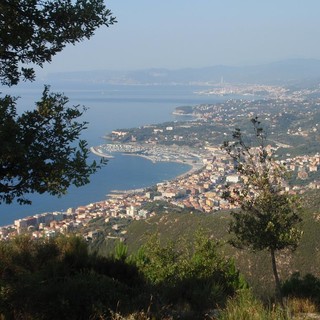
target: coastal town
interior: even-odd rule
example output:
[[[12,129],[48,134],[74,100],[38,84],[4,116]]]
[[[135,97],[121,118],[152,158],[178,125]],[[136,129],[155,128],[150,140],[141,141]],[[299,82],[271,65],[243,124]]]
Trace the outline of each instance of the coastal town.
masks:
[[[228,155],[217,146],[208,147],[196,162],[192,157],[192,169],[185,174],[171,181],[162,182],[150,188],[110,194],[107,199],[76,208],[71,208],[64,212],[56,212],[44,213],[16,220],[13,225],[1,227],[0,235],[2,240],[24,232],[29,232],[34,238],[45,237],[50,237],[61,233],[76,232],[96,218],[103,218],[106,224],[112,224],[112,231],[108,237],[125,240],[125,230],[119,231],[119,220],[126,219],[134,220],[147,219],[156,213],[142,208],[147,203],[160,200],[182,208],[187,208],[200,213],[213,214],[218,211],[237,208],[222,197],[227,184],[233,184],[234,188],[241,188],[241,179],[234,169],[233,162]],[[313,156],[300,156],[286,159],[285,164],[287,169],[291,172],[296,173],[299,179],[306,180],[310,174],[317,172],[320,167],[320,153]],[[320,189],[320,180],[314,180],[309,183],[302,185],[286,186],[286,191],[295,194],[301,194],[310,189]],[[92,239],[98,234],[99,230],[93,230],[82,235],[88,239]],[[127,146],[126,153],[131,148],[131,152],[137,152],[135,148]],[[165,155],[166,162],[168,158],[168,146]],[[172,160],[177,158],[173,149]],[[106,146],[99,146],[100,153]]]
[[[270,146],[276,160],[286,168],[291,177],[284,186],[285,191],[294,194],[301,194],[311,189],[320,189],[320,155],[318,151],[318,128],[320,121],[320,113],[318,109],[320,104],[320,88],[293,91],[278,86],[249,86],[216,88],[198,94],[249,94],[265,96],[257,100],[230,100],[210,105],[204,105],[177,107],[174,113],[182,115],[192,115],[188,121],[179,121],[168,123],[151,125],[130,129],[116,129],[107,136],[107,143],[90,148],[92,152],[101,157],[113,158],[114,153],[143,157],[155,162],[163,161],[184,163],[190,165],[190,171],[170,181],[164,181],[144,189],[113,192],[100,201],[75,208],[70,208],[64,212],[53,212],[43,213],[15,220],[12,225],[0,227],[0,239],[7,239],[17,234],[28,232],[35,238],[55,236],[60,233],[77,232],[81,234],[87,239],[92,239],[99,233],[98,229],[85,228],[95,219],[99,219],[111,227],[107,237],[125,240],[126,229],[121,226],[121,219],[128,221],[146,219],[156,214],[153,210],[146,209],[146,204],[161,201],[176,207],[203,214],[213,214],[218,211],[235,209],[236,205],[229,202],[222,196],[229,184],[234,188],[241,188],[242,178],[235,170],[233,161],[221,147],[221,144],[237,125],[248,131],[247,121],[257,114],[265,121],[269,136]]]

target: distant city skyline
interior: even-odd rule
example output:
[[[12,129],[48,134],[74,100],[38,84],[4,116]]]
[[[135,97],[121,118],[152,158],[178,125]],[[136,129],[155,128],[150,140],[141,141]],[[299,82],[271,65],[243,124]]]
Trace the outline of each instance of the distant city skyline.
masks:
[[[320,42],[318,41],[320,32],[320,21],[318,17],[320,10],[320,0],[310,0],[303,2],[299,0],[264,1],[248,0],[241,1],[235,0],[216,1],[212,0],[200,0],[196,2],[187,0],[162,1],[142,0],[132,1],[110,0],[105,3],[117,18],[118,23],[108,28],[104,27],[100,28],[92,38],[74,46],[69,46],[60,53],[54,57],[51,64],[46,64],[38,74],[65,71],[99,70],[103,69],[120,70],[132,70],[150,68],[165,68],[169,69],[194,68],[218,65],[229,65],[234,66],[259,64],[294,58],[320,58]]]

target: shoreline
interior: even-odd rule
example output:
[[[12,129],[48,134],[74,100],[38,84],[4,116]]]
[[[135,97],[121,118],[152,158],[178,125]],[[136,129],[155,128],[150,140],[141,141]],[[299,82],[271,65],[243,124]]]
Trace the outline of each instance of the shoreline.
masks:
[[[153,163],[163,162],[183,164],[190,166],[186,171],[170,179],[165,179],[158,183],[166,181],[176,181],[185,177],[186,177],[199,170],[205,165],[199,161],[195,162],[191,161],[181,160],[156,160],[151,156],[140,154],[120,152],[116,152],[122,155],[140,157],[152,162]],[[147,188],[151,187],[155,184],[151,184],[150,186],[137,188],[133,189],[113,190],[106,194],[105,195],[105,199],[112,198],[117,198],[117,196],[134,194],[143,192]],[[98,146],[88,148],[94,154],[100,157],[111,159],[116,157],[112,156],[114,155],[104,153],[99,150],[99,146]],[[16,218],[13,222],[5,224],[0,226],[0,228],[7,228],[14,227],[14,221],[17,220],[23,219],[28,216],[35,216],[36,214],[28,215],[24,217]],[[51,213],[56,211],[46,211],[44,212],[36,213],[38,214]]]
[[[110,159],[113,158],[115,157],[111,155],[108,155],[98,150],[95,149],[99,147],[93,147],[93,146],[88,149],[94,154],[101,157]]]
[[[182,173],[175,177],[166,181],[176,181],[184,178],[203,168],[204,164],[199,161],[199,162],[188,161],[176,160],[163,160],[158,161],[153,158],[150,156],[135,153],[123,152],[116,152],[118,153],[125,156],[131,156],[144,158],[149,161],[153,163],[162,162],[175,163],[188,165],[190,167],[186,172]],[[133,193],[141,192],[146,188],[135,188],[137,189],[121,190],[110,190],[112,191],[105,196],[110,197],[114,197],[119,194],[125,194],[127,195]],[[98,152],[94,149],[98,147],[91,147],[90,150],[92,149],[95,151],[91,151],[101,157],[115,158],[114,157],[114,156],[106,154],[102,152]]]
[[[134,156],[144,158],[152,162],[152,163],[156,163],[160,161],[157,161],[148,156],[144,155],[137,154],[133,153],[123,152],[118,152],[122,155],[127,156]],[[171,161],[166,161],[169,162]]]
[[[175,163],[188,165],[191,168],[185,172],[180,174],[174,178],[170,179],[171,180],[175,181],[175,180],[183,178],[194,172],[203,168],[204,166],[202,163],[201,166],[199,162],[196,163],[178,160],[174,161],[175,160],[167,160],[159,161],[152,159],[152,158],[145,155],[134,154],[126,153],[121,153],[121,155],[129,156],[133,156],[145,158],[153,163],[162,162]]]

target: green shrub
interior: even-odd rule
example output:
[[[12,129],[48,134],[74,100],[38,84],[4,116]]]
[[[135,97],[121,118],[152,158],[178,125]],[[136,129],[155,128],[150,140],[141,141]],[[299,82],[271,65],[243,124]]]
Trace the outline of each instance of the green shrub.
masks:
[[[94,254],[89,254],[87,246],[83,239],[75,237],[60,237],[52,239],[31,240],[27,235],[0,243],[0,315],[5,319],[78,319],[89,319],[94,314],[108,314],[110,310],[118,310],[124,312],[133,312],[148,307],[150,296],[146,288],[144,279],[140,275],[136,267],[123,261],[110,258],[100,257]]]
[[[160,300],[162,304],[169,304],[177,307],[183,309],[182,311],[189,311],[199,315],[203,314],[206,310],[216,308],[217,305],[223,305],[228,297],[233,295],[239,288],[246,287],[246,283],[236,269],[233,261],[223,258],[218,252],[219,245],[213,240],[209,239],[201,232],[197,232],[192,243],[188,243],[184,238],[178,240],[174,242],[170,241],[162,245],[158,236],[156,235],[151,236],[149,240],[140,250],[136,257],[136,263],[139,269],[155,292],[155,296]]]
[[[320,279],[311,274],[306,274],[303,278],[298,271],[297,273],[292,274],[290,278],[283,283],[282,288],[282,292],[284,296],[294,297],[301,298],[309,299],[315,303],[319,306],[320,304]]]

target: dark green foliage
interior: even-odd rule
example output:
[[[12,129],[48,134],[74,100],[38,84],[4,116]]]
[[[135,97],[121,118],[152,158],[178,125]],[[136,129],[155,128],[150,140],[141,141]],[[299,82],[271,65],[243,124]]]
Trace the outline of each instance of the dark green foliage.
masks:
[[[0,139],[1,143],[0,150],[0,203],[10,203],[15,199],[21,203],[29,203],[24,194],[36,192],[41,194],[45,192],[59,196],[65,194],[69,185],[81,186],[89,182],[89,176],[100,167],[95,162],[87,164],[89,151],[86,142],[81,140],[76,144],[82,130],[86,128],[86,123],[77,122],[82,113],[78,106],[67,107],[68,99],[63,95],[50,93],[48,87],[46,87],[36,109],[17,116],[15,100],[8,96],[0,99]]]
[[[116,310],[118,305],[123,312],[131,312],[140,308],[147,308],[149,297],[146,290],[140,290],[144,286],[144,282],[135,266],[122,261],[99,257],[93,254],[88,254],[86,243],[82,239],[75,237],[62,237],[46,240],[32,240],[26,236],[20,236],[12,240],[0,243],[0,313],[7,319],[20,317],[24,319],[90,319],[98,319],[99,315],[108,314],[109,310]]]
[[[91,37],[96,29],[103,25],[108,26],[116,22],[110,11],[106,8],[103,0],[79,0],[75,1],[67,0],[60,0],[56,1],[48,0],[41,1],[35,0],[1,0],[0,5],[1,18],[0,27],[0,81],[2,84],[11,85],[17,84],[21,78],[25,80],[34,80],[35,75],[33,67],[27,67],[29,64],[41,66],[46,62],[50,62],[53,56],[62,50],[68,44],[74,44],[83,40]]]
[[[247,286],[235,267],[233,261],[225,259],[217,253],[218,244],[198,232],[191,244],[182,239],[161,247],[156,235],[134,255],[125,258],[127,249],[124,244],[118,245],[115,251],[122,254],[116,256],[104,257],[88,253],[87,244],[80,238],[74,236],[68,237],[63,236],[52,239],[33,240],[26,236],[20,236],[8,241],[0,242],[0,314],[5,319],[99,319],[109,317],[111,309],[125,314],[149,309],[151,313],[161,318],[166,314],[189,314],[194,319],[201,319],[205,311],[222,305],[228,297],[234,294],[237,289]]]
[[[194,241],[190,243],[184,239],[180,239],[175,241],[169,241],[165,245],[161,245],[158,235],[153,235],[145,245],[140,250],[136,258],[136,262],[139,269],[156,291],[154,296],[164,305],[171,304],[176,308],[193,313],[195,317],[201,318],[205,311],[218,305],[223,305],[227,297],[233,295],[237,289],[247,286],[245,282],[241,277],[231,260],[224,259],[217,251],[218,245],[215,241],[209,239],[199,232],[194,235]]]
[[[254,250],[281,250],[285,248],[290,248],[295,249],[301,236],[301,232],[294,226],[301,222],[301,218],[294,209],[295,204],[298,205],[294,198],[290,198],[285,194],[264,194],[255,199],[254,207],[252,204],[246,204],[246,207],[250,205],[252,207],[244,209],[244,204],[242,208],[246,212],[238,213],[231,213],[234,219],[230,226],[230,232],[235,234],[237,238],[231,242],[238,247],[248,247]]]
[[[77,121],[83,112],[77,107],[67,107],[68,99],[62,95],[49,93],[49,88],[45,87],[41,100],[37,104],[35,110],[25,112],[18,116],[16,110],[16,99],[10,96],[0,97],[0,203],[10,203],[15,199],[21,204],[31,203],[24,195],[28,193],[48,193],[59,196],[66,193],[67,188],[71,185],[81,186],[89,182],[89,176],[96,171],[98,167],[94,161],[91,165],[86,163],[89,151],[85,141],[79,140],[80,134],[86,127],[86,123]],[[45,62],[50,62],[53,56],[62,50],[68,44],[74,44],[92,36],[97,28],[103,25],[108,26],[116,22],[110,11],[106,8],[103,0],[60,0],[56,1],[48,0],[2,0],[0,4],[0,83],[10,86],[15,85],[21,80],[35,80],[34,66],[42,67]]]
[[[319,306],[320,306],[320,279],[311,274],[307,274],[302,277],[299,272],[296,272],[287,280],[282,284],[282,291],[284,296],[292,297],[305,298],[309,298]]]

